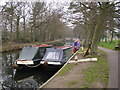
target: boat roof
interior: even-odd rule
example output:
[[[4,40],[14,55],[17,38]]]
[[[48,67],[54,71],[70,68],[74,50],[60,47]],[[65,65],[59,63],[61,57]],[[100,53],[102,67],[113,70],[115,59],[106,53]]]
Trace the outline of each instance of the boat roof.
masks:
[[[28,46],[30,47],[24,47],[21,52],[19,56],[18,60],[33,60],[38,51],[38,47],[32,47]]]
[[[56,48],[65,50],[66,49],[72,48],[69,46],[58,46],[60,47],[56,47]]]
[[[44,50],[45,48],[49,48],[50,47],[50,45],[41,45],[41,46],[36,46],[35,44],[34,46],[27,46],[27,47],[25,47],[22,50],[20,54],[18,60],[35,60],[35,59],[43,59],[41,58],[42,56],[40,55],[40,51],[42,47]],[[44,48],[43,48],[44,47]]]
[[[53,61],[61,61],[63,56],[63,49],[57,48],[48,48],[47,47],[46,52],[42,60]]]
[[[66,46],[59,46],[61,47],[52,48],[48,48],[47,47],[46,52],[42,60],[53,61],[54,61],[57,62],[55,61],[64,62],[66,58],[66,56],[64,55],[64,51],[65,51],[71,48],[72,47]]]
[[[39,45],[34,45],[31,47],[50,47],[52,45],[44,44],[42,45],[37,46]]]

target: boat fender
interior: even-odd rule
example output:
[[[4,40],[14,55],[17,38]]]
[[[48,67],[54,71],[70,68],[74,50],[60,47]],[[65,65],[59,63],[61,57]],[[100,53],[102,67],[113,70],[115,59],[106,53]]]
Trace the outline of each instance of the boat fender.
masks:
[[[17,64],[13,64],[13,68],[15,69],[19,69],[18,65]]]
[[[46,60],[44,63],[44,66],[48,66],[48,62]]]

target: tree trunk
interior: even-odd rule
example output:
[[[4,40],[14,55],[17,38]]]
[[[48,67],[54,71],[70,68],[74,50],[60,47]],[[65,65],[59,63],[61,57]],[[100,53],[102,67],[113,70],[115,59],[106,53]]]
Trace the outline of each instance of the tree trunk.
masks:
[[[101,10],[100,17],[99,15],[99,20],[96,27],[92,41],[91,50],[91,54],[94,55],[92,54],[97,54],[98,46],[99,40],[103,31],[103,27],[104,23],[106,20],[105,20],[107,16],[107,8],[106,7],[107,3],[105,2],[103,3],[102,4],[103,8]]]
[[[19,24],[20,16],[17,16],[17,20],[16,31],[16,39],[19,40]]]
[[[10,19],[10,41],[12,41],[12,35],[13,23],[12,25],[13,16],[11,16]]]
[[[114,32],[112,30],[111,37],[110,43],[114,42],[113,41],[113,34]]]
[[[5,21],[2,33],[1,32],[2,36],[1,34],[2,40],[2,42],[6,42],[8,38],[6,37],[8,36],[7,31],[7,22]],[[1,27],[1,29],[2,29],[2,28]]]
[[[14,13],[13,10],[14,10],[13,6],[13,2],[9,3],[11,4],[11,8],[10,17],[10,41],[14,40],[13,39],[12,36],[13,38],[13,17]]]
[[[31,27],[30,34],[30,38],[32,42],[33,40],[33,27]]]
[[[25,16],[23,16],[23,22],[24,34],[24,40],[26,37],[26,31],[25,22],[26,24],[25,20]]]
[[[88,33],[87,31],[87,35],[86,38],[87,36],[86,43],[87,47],[91,41],[93,37],[94,32],[95,30],[94,31],[96,24],[95,25],[96,20],[96,16],[94,15],[96,12],[96,10],[91,10],[89,20],[87,27]]]

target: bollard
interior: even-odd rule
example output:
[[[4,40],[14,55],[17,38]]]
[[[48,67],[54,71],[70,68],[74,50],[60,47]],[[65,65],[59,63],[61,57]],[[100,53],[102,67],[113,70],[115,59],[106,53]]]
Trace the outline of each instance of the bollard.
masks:
[[[75,59],[76,63],[74,64],[77,64],[78,58],[78,56],[75,56]]]

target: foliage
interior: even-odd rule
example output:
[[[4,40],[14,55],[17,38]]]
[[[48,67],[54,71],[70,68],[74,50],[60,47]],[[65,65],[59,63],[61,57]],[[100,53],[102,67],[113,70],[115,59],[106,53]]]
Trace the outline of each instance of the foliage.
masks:
[[[116,30],[119,29],[118,24],[119,14],[118,16],[119,9],[118,11],[119,4],[118,6],[119,2],[118,1],[114,2],[86,2],[72,1],[70,4],[69,10],[70,10],[72,14],[73,14],[73,19],[70,19],[71,22],[75,25],[74,32],[75,36],[80,36],[82,40],[83,39],[85,40],[84,45],[87,46],[92,42],[91,49],[91,54],[97,54],[98,45],[100,38],[111,38],[111,43],[114,37],[116,37],[117,33],[116,35]],[[108,36],[109,33],[110,35],[110,37],[106,37]],[[75,18],[74,16],[75,14],[76,16]]]
[[[54,3],[49,3],[51,4],[47,5],[46,2],[33,2],[29,3],[19,2],[6,2],[6,4],[2,6],[1,5],[2,23],[2,29],[1,27],[2,33],[2,39],[3,43],[6,42],[16,42],[23,43],[40,42],[44,42],[51,41],[64,38],[69,36],[72,35],[72,32],[71,32],[69,27],[67,26],[66,25],[61,19],[63,15],[62,9],[59,8],[55,9],[54,7]],[[62,6],[57,5],[57,6],[62,8]]]
[[[21,2],[6,2],[6,4],[1,6],[2,24],[2,29],[1,27],[2,33],[2,41],[5,42],[15,42],[24,43],[29,42],[27,43],[38,42],[44,42],[51,41],[59,39],[64,39],[67,37],[73,37],[73,33],[75,38],[76,37],[80,37],[80,39],[84,39],[84,45],[87,46],[92,42],[91,49],[91,54],[97,53],[98,45],[99,42],[101,38],[105,39],[110,38],[112,43],[113,38],[119,36],[117,33],[119,28],[119,23],[118,25],[119,17],[119,11],[118,9],[119,5],[119,1],[115,0],[117,1],[111,2],[87,2],[71,1],[69,5],[68,12],[65,12],[64,9],[65,4],[63,5],[59,3],[49,3],[49,5],[48,6],[46,2],[33,2],[29,3]],[[68,24],[72,25],[72,29],[66,25]],[[56,4],[57,8],[53,8]],[[109,34],[111,35],[109,37],[108,33]]]
[[[104,47],[109,49],[114,50],[116,46],[118,46],[119,43],[120,45],[120,40],[113,40],[111,44],[110,41],[104,42],[106,41],[101,41],[99,44],[100,47]]]

